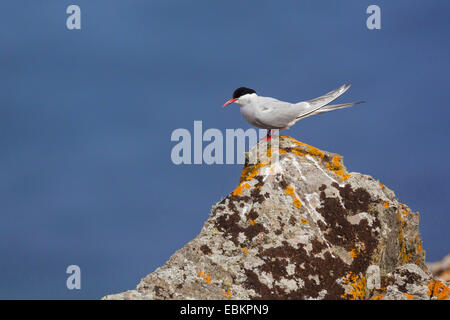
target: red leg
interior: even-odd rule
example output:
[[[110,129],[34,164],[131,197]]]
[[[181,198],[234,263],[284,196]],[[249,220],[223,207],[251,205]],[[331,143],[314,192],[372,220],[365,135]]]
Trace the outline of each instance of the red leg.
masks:
[[[267,133],[266,139],[267,141],[271,140],[272,136],[271,130],[268,130]]]

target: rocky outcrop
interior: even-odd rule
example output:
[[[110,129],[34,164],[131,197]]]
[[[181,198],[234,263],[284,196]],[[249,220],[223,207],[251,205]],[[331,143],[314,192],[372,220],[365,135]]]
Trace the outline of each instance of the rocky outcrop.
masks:
[[[268,142],[261,140],[247,155],[247,159],[257,159],[256,163],[247,162],[243,169],[239,185],[229,195],[214,206],[199,235],[179,250],[162,266],[144,278],[134,290],[106,296],[105,299],[436,299],[448,299],[448,285],[430,274],[424,261],[425,255],[419,234],[419,215],[397,200],[393,191],[371,177],[358,173],[348,173],[339,155],[321,150],[286,136],[275,136]]]

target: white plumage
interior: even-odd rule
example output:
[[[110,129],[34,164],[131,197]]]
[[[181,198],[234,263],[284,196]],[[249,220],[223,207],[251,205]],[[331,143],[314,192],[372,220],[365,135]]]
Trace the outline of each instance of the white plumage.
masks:
[[[334,105],[329,104],[348,90],[350,84],[340,87],[330,92],[315,99],[294,103],[285,102],[269,97],[258,96],[254,90],[242,87],[235,90],[233,98],[227,101],[223,106],[233,103],[239,104],[242,115],[248,123],[256,127],[269,130],[276,129],[286,129],[290,127],[300,120],[310,116],[327,112],[351,106],[363,102],[356,102]]]

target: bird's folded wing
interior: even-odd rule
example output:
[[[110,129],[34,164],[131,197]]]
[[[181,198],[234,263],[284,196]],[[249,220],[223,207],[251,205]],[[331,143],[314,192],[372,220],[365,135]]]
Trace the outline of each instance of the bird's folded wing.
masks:
[[[348,90],[351,84],[345,84],[340,87],[326,94],[314,99],[298,103],[303,105],[305,102],[309,105],[307,107],[303,107],[303,110],[297,115],[297,120],[299,120],[313,114],[317,110],[325,106],[336,99]]]
[[[286,127],[292,120],[296,118],[299,113],[299,106],[272,98],[266,97],[261,97],[259,101],[259,106],[258,110],[256,114],[257,120],[261,125],[267,128],[280,129]]]

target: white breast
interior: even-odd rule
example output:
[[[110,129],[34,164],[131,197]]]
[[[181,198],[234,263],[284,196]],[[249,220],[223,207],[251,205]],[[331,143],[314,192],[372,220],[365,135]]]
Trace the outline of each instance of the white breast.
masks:
[[[255,108],[254,104],[247,104],[247,105],[240,107],[240,111],[245,120],[250,124],[256,127],[260,128],[267,129],[267,125],[266,127],[260,120],[258,116],[258,112],[257,108]]]

